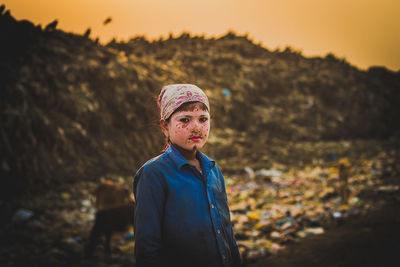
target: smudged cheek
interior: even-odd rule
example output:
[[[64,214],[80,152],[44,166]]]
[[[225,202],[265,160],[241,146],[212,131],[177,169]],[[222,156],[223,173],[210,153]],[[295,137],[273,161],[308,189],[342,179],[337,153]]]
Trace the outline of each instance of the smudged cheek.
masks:
[[[202,127],[201,126],[201,130],[203,137],[208,137],[210,127],[208,126],[210,125],[206,125]]]
[[[174,129],[174,133],[177,137],[179,134],[179,136],[183,135],[188,132],[189,132],[189,129],[186,124],[178,124],[174,127],[173,131]]]
[[[210,124],[209,123],[205,123],[201,125],[202,132],[203,131],[208,133],[210,128]]]
[[[177,123],[175,126],[175,128],[183,129],[187,127],[187,125],[183,123]]]
[[[177,127],[174,132],[174,135],[180,138],[186,139],[189,135],[189,130],[186,128],[179,128]]]
[[[179,128],[175,130],[175,135],[182,135],[182,133],[187,132],[185,130],[181,129],[179,129]]]

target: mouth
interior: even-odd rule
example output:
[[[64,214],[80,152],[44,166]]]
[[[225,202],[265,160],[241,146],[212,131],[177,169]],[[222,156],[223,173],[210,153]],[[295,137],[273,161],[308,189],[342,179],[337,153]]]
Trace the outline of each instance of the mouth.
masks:
[[[197,142],[201,141],[202,138],[199,136],[193,136],[189,138],[192,142]]]

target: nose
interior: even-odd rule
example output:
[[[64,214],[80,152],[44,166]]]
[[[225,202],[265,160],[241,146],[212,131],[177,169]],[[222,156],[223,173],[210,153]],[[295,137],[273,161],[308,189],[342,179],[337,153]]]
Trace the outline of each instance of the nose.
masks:
[[[195,132],[200,130],[200,122],[196,120],[195,120],[193,124],[192,131]]]

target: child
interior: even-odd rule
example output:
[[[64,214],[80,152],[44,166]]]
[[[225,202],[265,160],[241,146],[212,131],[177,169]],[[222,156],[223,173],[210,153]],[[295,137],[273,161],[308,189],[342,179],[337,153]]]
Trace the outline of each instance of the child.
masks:
[[[163,87],[158,99],[158,103],[161,119],[160,124],[167,141],[167,146],[162,154],[150,160],[139,169],[134,178],[133,187],[136,203],[134,221],[136,263],[138,267],[147,266],[200,266],[204,267],[225,266],[241,266],[241,260],[232,229],[223,176],[216,163],[198,150],[203,147],[207,140],[210,128],[209,100],[202,90],[195,85],[187,84],[175,84]]]

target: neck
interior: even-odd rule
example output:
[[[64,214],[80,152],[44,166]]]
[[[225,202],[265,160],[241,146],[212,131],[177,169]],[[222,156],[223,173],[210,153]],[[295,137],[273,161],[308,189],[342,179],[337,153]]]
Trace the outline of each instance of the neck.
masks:
[[[197,159],[196,157],[197,151],[197,149],[189,150],[184,149],[174,144],[174,146],[181,154],[185,159],[189,161],[193,161]]]

